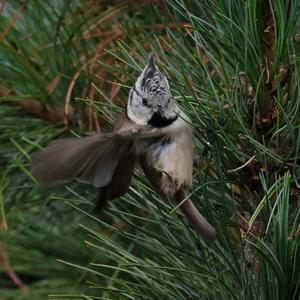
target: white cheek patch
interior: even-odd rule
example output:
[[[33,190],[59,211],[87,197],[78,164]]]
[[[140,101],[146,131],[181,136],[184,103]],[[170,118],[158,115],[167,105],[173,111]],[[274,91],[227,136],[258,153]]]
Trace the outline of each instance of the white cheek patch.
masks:
[[[147,121],[149,120],[146,119],[141,116],[142,117],[135,116],[132,110],[130,103],[130,101],[128,101],[127,106],[127,115],[130,120],[138,124],[143,125],[147,125]]]

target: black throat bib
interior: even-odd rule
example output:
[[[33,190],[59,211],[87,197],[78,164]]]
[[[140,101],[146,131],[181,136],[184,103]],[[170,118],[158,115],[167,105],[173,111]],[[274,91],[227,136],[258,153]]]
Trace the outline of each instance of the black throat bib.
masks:
[[[152,126],[157,128],[161,128],[169,125],[175,121],[178,117],[177,114],[174,118],[168,119],[162,116],[159,113],[155,112],[152,116],[150,120],[149,119],[148,124]]]

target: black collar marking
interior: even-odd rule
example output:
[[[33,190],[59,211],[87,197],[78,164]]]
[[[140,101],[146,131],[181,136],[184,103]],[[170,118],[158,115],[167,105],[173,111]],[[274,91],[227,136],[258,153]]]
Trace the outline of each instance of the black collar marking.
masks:
[[[178,118],[177,114],[174,118],[168,119],[162,116],[159,113],[155,112],[152,116],[150,120],[149,119],[148,124],[152,126],[157,128],[161,128],[169,125],[173,123]]]

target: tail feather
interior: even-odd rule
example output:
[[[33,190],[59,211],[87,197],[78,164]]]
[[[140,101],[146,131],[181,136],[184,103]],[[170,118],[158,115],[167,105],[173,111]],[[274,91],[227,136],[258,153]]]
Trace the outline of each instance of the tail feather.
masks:
[[[190,199],[188,199],[182,203],[180,207],[183,213],[187,219],[190,226],[200,234],[203,239],[207,242],[211,242],[215,240],[216,238],[216,231],[214,227],[209,223],[206,220],[197,209],[194,205]],[[182,191],[178,191],[174,196],[174,200],[178,203],[180,203],[184,198],[185,200],[185,193]]]
[[[207,242],[211,242],[216,239],[216,232],[214,227],[210,224],[204,218],[193,204],[191,200],[188,199],[179,206],[185,216],[190,226],[197,231],[202,238]],[[167,195],[165,194],[164,190],[161,185],[162,176],[163,176],[162,172],[161,172],[156,169],[149,166],[145,157],[141,155],[140,162],[143,170],[146,176],[154,188],[158,191],[165,197],[173,201],[177,204],[181,203],[186,197],[184,190],[182,188],[175,192],[173,196]]]

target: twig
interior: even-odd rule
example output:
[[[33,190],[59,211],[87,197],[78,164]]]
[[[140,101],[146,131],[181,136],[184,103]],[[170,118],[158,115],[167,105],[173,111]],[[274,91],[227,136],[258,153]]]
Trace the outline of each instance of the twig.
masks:
[[[20,6],[13,17],[11,19],[6,27],[3,31],[1,35],[0,36],[0,44],[3,41],[8,34],[11,29],[16,21],[22,13],[25,7],[25,3],[24,3],[20,5]]]
[[[194,89],[190,79],[184,74],[185,83],[186,82],[188,87],[192,93],[195,100],[197,100],[198,104],[199,103],[201,102],[195,90]]]
[[[20,288],[21,288],[23,292],[28,292],[29,288],[24,284],[20,278],[16,273],[13,267],[10,262],[8,253],[6,248],[1,242],[0,245],[0,266],[2,266],[3,270],[12,281],[12,282]],[[2,221],[0,221],[0,231],[3,231],[4,229],[4,225]]]
[[[119,38],[123,35],[121,32],[117,32],[116,34],[109,38],[108,38],[101,43],[101,46],[98,47],[99,52],[88,61],[82,65],[73,77],[68,88],[68,89],[65,101],[65,108],[64,110],[65,114],[64,123],[67,128],[68,126],[68,121],[70,110],[70,105],[72,92],[76,82],[78,79],[82,71],[86,70],[89,66],[91,64],[98,60],[104,53],[103,51],[105,47],[113,41]]]
[[[242,169],[252,162],[256,156],[255,154],[254,156],[253,156],[245,163],[241,166],[234,169],[229,170],[226,172],[230,173],[233,173],[238,171]]]
[[[56,108],[49,105],[45,105],[39,101],[35,99],[22,99],[21,95],[19,99],[15,99],[19,97],[14,91],[4,86],[0,85],[0,97],[4,97],[5,99],[0,99],[0,103],[2,103],[9,106],[18,107],[22,110],[23,113],[39,118],[49,123],[53,124],[61,122],[64,120],[64,109],[61,107]],[[55,85],[52,81],[48,87],[49,93],[53,91]],[[7,100],[5,97],[11,97],[9,96],[14,96],[14,100]],[[70,118],[73,114],[73,110],[70,109],[72,113],[70,113]],[[58,81],[57,77],[55,77],[54,81]]]

